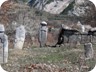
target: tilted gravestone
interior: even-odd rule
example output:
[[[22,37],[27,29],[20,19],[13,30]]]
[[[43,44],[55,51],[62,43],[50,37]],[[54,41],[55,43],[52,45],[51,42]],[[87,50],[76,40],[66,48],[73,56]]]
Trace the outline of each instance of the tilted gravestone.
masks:
[[[87,59],[92,59],[94,54],[92,43],[85,43],[84,47],[85,53],[86,60]]]
[[[6,34],[4,34],[5,28],[4,30],[4,25],[0,24],[0,63],[1,65],[3,63],[7,63],[8,61],[8,38]],[[0,64],[0,66],[0,72],[8,72],[4,70],[3,69],[1,66]]]
[[[24,26],[23,25],[19,26],[16,30],[15,40],[14,47],[16,49],[22,49],[23,47],[23,46],[25,39],[25,35],[26,31]]]

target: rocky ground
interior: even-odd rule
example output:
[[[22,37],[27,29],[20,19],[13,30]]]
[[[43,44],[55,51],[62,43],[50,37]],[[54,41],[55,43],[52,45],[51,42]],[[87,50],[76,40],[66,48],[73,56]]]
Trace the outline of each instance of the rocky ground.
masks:
[[[33,47],[31,48],[24,48],[23,50],[9,49],[9,54],[8,63],[4,64],[2,64],[3,68],[9,72],[88,72],[89,69],[90,71],[93,67],[96,61],[95,62],[96,58],[96,54],[94,58],[94,59],[86,61],[82,58],[84,58],[84,52],[82,44],[81,46],[79,46],[76,48],[74,48],[66,46],[58,48],[59,47],[53,48],[54,47],[38,48]],[[95,45],[94,46],[94,52],[96,52]]]

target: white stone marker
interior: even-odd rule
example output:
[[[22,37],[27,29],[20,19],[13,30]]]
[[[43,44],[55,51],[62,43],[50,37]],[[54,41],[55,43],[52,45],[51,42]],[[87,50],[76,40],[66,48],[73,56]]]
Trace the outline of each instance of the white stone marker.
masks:
[[[25,35],[26,31],[24,26],[22,25],[18,27],[17,26],[15,39],[14,48],[17,49],[22,49],[23,47],[23,46],[25,39]]]
[[[85,53],[86,60],[87,59],[92,59],[94,55],[94,53],[92,43],[85,43],[84,47]]]
[[[5,63],[9,62],[8,61],[8,38],[6,34],[4,34],[5,28],[4,30],[4,25],[0,24],[0,63],[1,64]],[[4,70],[1,66],[1,65],[0,66],[0,72],[8,72]]]

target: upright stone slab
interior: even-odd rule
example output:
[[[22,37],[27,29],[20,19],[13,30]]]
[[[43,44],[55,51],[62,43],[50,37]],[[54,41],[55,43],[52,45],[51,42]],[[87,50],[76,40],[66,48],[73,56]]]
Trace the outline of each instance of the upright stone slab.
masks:
[[[19,26],[16,30],[16,33],[14,46],[15,49],[22,49],[23,47],[23,46],[25,39],[25,35],[26,31],[24,26],[23,25]]]
[[[8,38],[6,34],[4,34],[5,28],[4,30],[4,26],[0,24],[0,63],[7,63],[8,59]]]
[[[92,59],[94,54],[93,52],[93,48],[92,43],[85,43],[84,47],[85,53],[86,60],[87,59]]]
[[[8,38],[6,34],[4,34],[5,28],[4,30],[4,25],[0,24],[0,63],[1,65],[3,63],[7,63],[8,61]],[[0,72],[8,72],[4,70],[1,66],[0,64],[0,66]]]
[[[39,35],[39,39],[40,47],[44,47],[46,44],[47,40],[47,36],[48,30],[47,23],[44,21],[40,23]]]
[[[3,55],[3,44],[1,43],[1,39],[0,42],[0,63],[3,63],[3,58],[4,60]]]

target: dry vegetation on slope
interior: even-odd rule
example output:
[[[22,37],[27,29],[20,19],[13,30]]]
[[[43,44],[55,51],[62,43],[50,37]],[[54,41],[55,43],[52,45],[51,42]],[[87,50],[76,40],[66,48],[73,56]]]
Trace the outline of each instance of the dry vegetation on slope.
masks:
[[[19,50],[9,49],[9,56],[8,63],[6,64],[4,64],[1,66],[5,67],[3,68],[10,72],[80,72],[81,69],[81,72],[88,72],[88,70],[90,70],[94,67],[96,60],[96,55],[95,53],[94,59],[86,61],[83,59],[81,59],[85,57],[83,57],[84,55],[84,50],[82,45],[80,46],[77,47],[79,48],[75,48],[69,47],[71,48],[66,47],[66,46],[58,48],[52,48],[48,47],[44,48],[37,48],[33,47],[28,49],[29,48],[24,48],[23,50]],[[94,52],[96,52],[95,45],[94,46]]]

